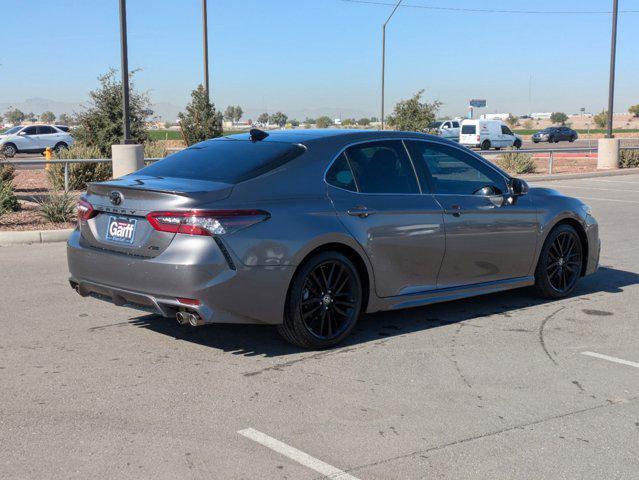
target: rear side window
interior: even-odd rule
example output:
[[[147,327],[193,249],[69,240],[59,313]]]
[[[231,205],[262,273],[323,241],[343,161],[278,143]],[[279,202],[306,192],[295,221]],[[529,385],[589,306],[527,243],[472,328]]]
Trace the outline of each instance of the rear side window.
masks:
[[[475,134],[476,132],[476,126],[474,125],[462,125],[461,133],[464,134]]]
[[[345,154],[343,152],[334,162],[326,175],[326,180],[330,185],[352,191],[357,191],[353,174]]]
[[[51,134],[55,133],[54,129],[52,127],[48,126],[38,126],[37,129],[37,134]]]
[[[215,181],[227,183],[236,183],[256,177],[283,165],[304,153],[305,149],[302,145],[268,141],[256,142],[223,138],[210,141],[185,149],[140,170],[138,174],[160,177],[171,177]]]
[[[453,128],[459,128],[460,125],[459,122],[455,122],[457,121],[453,122],[452,121]]]
[[[414,169],[411,162],[401,141],[387,141],[371,142],[352,146],[345,151],[354,175],[360,193],[394,193],[399,194],[420,193]]]

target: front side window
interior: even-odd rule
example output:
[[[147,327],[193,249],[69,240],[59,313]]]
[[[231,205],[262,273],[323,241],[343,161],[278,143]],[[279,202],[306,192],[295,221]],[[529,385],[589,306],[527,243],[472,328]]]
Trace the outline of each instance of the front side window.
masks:
[[[512,131],[511,131],[507,126],[503,125],[501,127],[502,134],[511,135],[513,135]]]
[[[453,128],[459,128],[460,125],[459,122],[452,122]]]
[[[438,194],[469,195],[476,194],[485,187],[489,187],[492,193],[498,195],[506,192],[506,182],[501,175],[474,157],[456,148],[434,143],[418,141],[406,141],[407,147],[413,159],[416,163],[416,168],[421,178],[430,185],[433,191]]]
[[[336,187],[352,191],[357,191],[353,174],[345,154],[343,152],[334,162],[326,174],[326,182]]]
[[[354,175],[360,193],[384,193],[409,194],[420,193],[414,169],[401,141],[395,140],[381,141],[355,145],[346,149],[346,154]]]
[[[25,128],[23,131],[25,135],[35,135],[37,130],[35,126],[32,126]]]

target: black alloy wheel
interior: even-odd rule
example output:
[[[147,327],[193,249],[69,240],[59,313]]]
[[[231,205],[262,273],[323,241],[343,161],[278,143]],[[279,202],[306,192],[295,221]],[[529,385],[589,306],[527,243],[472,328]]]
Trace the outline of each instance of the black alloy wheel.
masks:
[[[574,289],[581,274],[583,262],[582,244],[578,234],[570,225],[562,224],[550,234],[542,251],[536,271],[536,285],[540,293],[545,297],[558,298],[566,296]]]
[[[323,252],[303,265],[293,281],[288,297],[286,317],[279,329],[284,338],[299,346],[318,349],[330,347],[338,343],[348,335],[354,326],[359,316],[362,304],[362,286],[356,269],[348,258],[337,252]]]

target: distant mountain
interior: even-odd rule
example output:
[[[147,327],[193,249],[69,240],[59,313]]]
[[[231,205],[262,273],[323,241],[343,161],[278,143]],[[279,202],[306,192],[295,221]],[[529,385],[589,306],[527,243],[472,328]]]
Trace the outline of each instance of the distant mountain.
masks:
[[[67,102],[35,97],[19,102],[0,102],[0,113],[4,113],[10,108],[17,108],[26,113],[32,112],[38,115],[46,111],[51,111],[57,116],[63,113],[71,115],[80,111],[84,108],[85,102]],[[371,113],[366,111],[354,110],[337,107],[326,107],[310,109],[299,108],[295,109],[277,108],[269,109],[268,113],[274,113],[279,110],[285,113],[291,119],[302,121],[307,117],[315,118],[326,115],[332,119],[339,118],[353,118],[370,117]],[[172,122],[176,120],[179,112],[184,110],[184,106],[179,106],[166,102],[158,102],[150,106],[154,113],[153,117],[158,120]],[[251,119],[255,120],[263,111],[263,109],[246,107],[242,118],[246,120]],[[224,106],[215,105],[223,110]]]

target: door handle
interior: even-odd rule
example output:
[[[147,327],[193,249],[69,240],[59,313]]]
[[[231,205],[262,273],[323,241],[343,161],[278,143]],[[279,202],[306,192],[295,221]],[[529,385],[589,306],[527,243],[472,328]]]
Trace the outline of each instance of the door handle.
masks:
[[[461,216],[462,212],[461,213],[462,207],[459,205],[451,205],[448,213],[452,214],[454,217],[458,217]]]
[[[374,210],[368,209],[367,207],[363,206],[357,206],[348,210],[347,211],[348,215],[353,216],[357,216],[361,218],[365,218],[369,216],[370,215],[374,214],[377,212]]]

